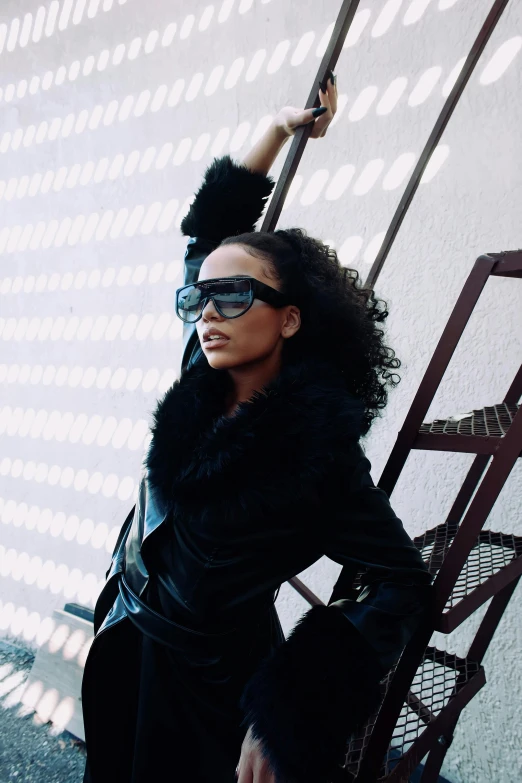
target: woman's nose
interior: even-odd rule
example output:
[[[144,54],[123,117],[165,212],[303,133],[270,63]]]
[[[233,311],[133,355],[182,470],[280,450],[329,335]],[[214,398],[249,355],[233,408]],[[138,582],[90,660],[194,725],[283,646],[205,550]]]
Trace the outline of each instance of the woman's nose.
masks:
[[[220,318],[221,317],[214,304],[213,300],[210,297],[205,304],[202,311],[202,316],[205,320],[211,317],[216,317]]]

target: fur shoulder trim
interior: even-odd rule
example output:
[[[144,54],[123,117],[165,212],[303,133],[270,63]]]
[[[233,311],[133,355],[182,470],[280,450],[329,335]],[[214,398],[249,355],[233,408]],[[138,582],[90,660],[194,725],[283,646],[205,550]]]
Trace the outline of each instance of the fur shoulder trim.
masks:
[[[224,396],[230,384],[228,372],[211,368],[206,360],[187,369],[159,401],[153,413],[152,438],[145,461],[149,481],[162,492],[163,498],[180,501],[184,498],[193,505],[200,496],[215,504],[222,501],[230,514],[233,506],[238,512],[270,516],[276,507],[293,504],[296,497],[307,497],[319,488],[321,479],[331,470],[331,466],[345,454],[351,442],[359,442],[364,403],[349,394],[340,373],[325,362],[308,360],[285,366],[277,377],[246,401],[241,403],[233,418],[221,414]]]
[[[183,235],[202,237],[219,243],[227,237],[255,231],[255,224],[262,214],[265,204],[275,185],[275,179],[259,172],[253,172],[247,167],[232,160],[228,154],[214,159],[205,172],[202,184],[198,190],[187,214],[183,219],[180,226]]]

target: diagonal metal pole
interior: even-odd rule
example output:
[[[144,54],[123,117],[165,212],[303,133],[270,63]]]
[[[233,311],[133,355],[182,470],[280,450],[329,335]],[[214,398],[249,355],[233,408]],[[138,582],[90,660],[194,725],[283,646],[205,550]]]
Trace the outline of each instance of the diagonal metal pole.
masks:
[[[301,159],[312,128],[312,122],[296,129],[292,143],[261,226],[260,231],[269,232],[274,230],[279,218],[288,192]],[[329,70],[334,70],[360,0],[344,0],[340,10],[327,48],[318,69],[314,83],[304,108],[310,108],[318,106],[320,102],[317,95],[317,82],[325,83]],[[323,603],[302,581],[295,577],[288,581],[311,605]]]
[[[443,133],[484,49],[492,34],[509,0],[495,0],[491,9],[465,61],[458,77],[446,101],[420,156],[393,217],[364,285],[373,289],[409,207],[416,192],[425,169]]]
[[[380,249],[364,284],[365,287],[373,288],[391,248],[421,180],[422,175],[443,133],[485,47],[491,36],[509,0],[495,0],[464,63],[459,75],[444,105],[411,176],[388,229]],[[273,231],[281,212],[288,191],[305,148],[311,129],[311,123],[297,129],[271,201],[261,227],[261,231]],[[334,67],[337,60],[357,7],[358,3],[345,0],[339,14],[328,46],[318,71],[319,80],[324,79],[329,69]],[[307,101],[315,100],[318,104],[316,92],[316,82]],[[291,579],[290,584],[302,594],[303,583],[298,584]],[[321,601],[311,592],[312,602]]]
[[[297,128],[294,135],[293,140],[275,189],[261,226],[260,231],[269,232],[274,230],[281,213],[283,205],[301,159],[314,123],[308,123]],[[330,69],[334,70],[360,0],[344,0],[340,10],[328,45],[317,72],[313,86],[306,101],[305,108],[314,108],[320,104],[317,92],[318,82],[325,83]]]

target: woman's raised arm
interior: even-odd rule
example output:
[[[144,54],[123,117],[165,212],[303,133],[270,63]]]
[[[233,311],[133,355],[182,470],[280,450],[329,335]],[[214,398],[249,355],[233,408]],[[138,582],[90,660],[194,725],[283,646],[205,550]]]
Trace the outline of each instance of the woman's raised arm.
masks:
[[[196,282],[203,262],[224,238],[246,232],[254,231],[256,223],[263,211],[266,201],[276,183],[273,179],[262,173],[250,171],[246,166],[236,162],[228,155],[214,159],[205,172],[202,183],[180,227],[183,234],[189,237],[184,258],[184,285]],[[183,324],[183,341],[182,370],[199,359],[202,355],[195,324]]]
[[[205,172],[202,183],[180,227],[183,234],[189,237],[184,259],[184,285],[197,281],[202,263],[224,238],[255,230],[256,225],[276,182],[267,174],[287,139],[294,134],[297,127],[314,120],[311,138],[323,137],[335,113],[337,105],[337,88],[334,81],[329,80],[326,92],[320,91],[321,108],[304,110],[288,106],[281,109],[263,135],[246,155],[241,163],[235,162],[228,154],[214,159]],[[195,325],[183,324],[183,339],[182,370],[202,357]]]

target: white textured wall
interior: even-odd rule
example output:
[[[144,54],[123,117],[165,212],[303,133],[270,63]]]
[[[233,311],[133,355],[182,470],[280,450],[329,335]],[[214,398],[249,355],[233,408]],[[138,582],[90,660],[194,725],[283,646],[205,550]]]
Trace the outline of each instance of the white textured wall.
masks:
[[[303,105],[340,3],[329,0],[291,4],[288,0],[176,3],[103,0],[47,2],[3,0],[1,8],[0,196],[1,456],[0,632],[37,646],[50,637],[52,611],[70,600],[92,605],[101,586],[114,536],[133,503],[149,417],[157,397],[177,377],[180,355],[180,324],[172,312],[173,292],[180,283],[184,242],[177,227],[211,157],[228,152],[240,160],[269,117],[285,104]],[[364,2],[338,64],[339,112],[325,139],[309,143],[279,226],[298,225],[334,244],[343,260],[366,274],[413,165],[442,106],[454,66],[466,54],[488,10],[490,0],[379,0]],[[511,0],[443,137],[432,177],[420,187],[378,283],[377,292],[390,303],[389,342],[403,361],[401,385],[392,393],[384,418],[376,422],[366,444],[376,482],[460,289],[479,253],[519,247],[522,180],[520,169],[522,3]],[[444,767],[456,783],[516,783],[522,775],[519,715],[522,640],[518,588],[485,659],[488,684],[464,711]],[[522,292],[517,280],[490,281],[429,413],[434,418],[500,401],[521,360]],[[391,500],[412,536],[442,522],[472,459],[468,456],[416,452],[411,456]],[[495,506],[487,527],[521,533],[519,465]],[[303,576],[325,600],[340,568],[324,559]],[[308,606],[286,584],[277,602],[286,631]],[[479,620],[473,617],[450,638],[437,637],[438,644],[464,655]],[[283,154],[271,172],[277,177],[283,164]]]

